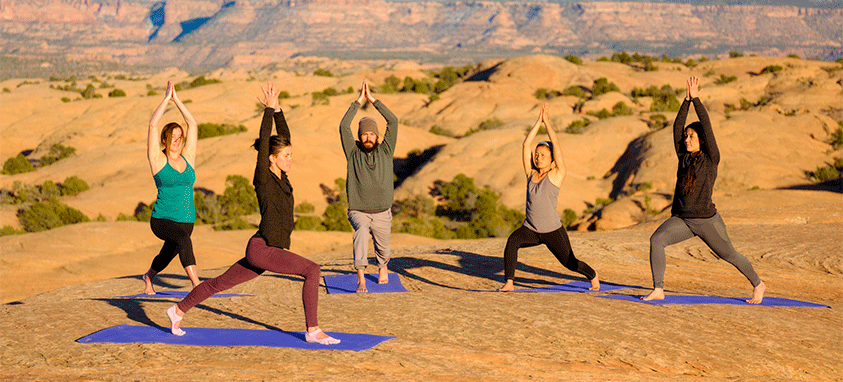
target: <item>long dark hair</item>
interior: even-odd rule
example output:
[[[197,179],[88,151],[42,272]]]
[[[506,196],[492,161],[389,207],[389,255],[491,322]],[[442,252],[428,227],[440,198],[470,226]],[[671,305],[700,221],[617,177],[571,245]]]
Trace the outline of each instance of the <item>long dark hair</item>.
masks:
[[[699,139],[700,149],[698,152],[693,153],[689,153],[690,159],[687,161],[688,165],[688,170],[683,187],[686,195],[690,194],[693,192],[697,175],[696,172],[696,168],[702,156],[703,139]],[[687,136],[687,130],[693,130],[699,138],[702,130],[702,124],[699,122],[693,122],[685,128],[686,134]]]
[[[277,155],[283,148],[291,145],[289,138],[284,137],[277,135],[272,135],[269,139],[269,155]],[[260,138],[256,138],[253,145],[254,149],[259,151],[260,143]]]

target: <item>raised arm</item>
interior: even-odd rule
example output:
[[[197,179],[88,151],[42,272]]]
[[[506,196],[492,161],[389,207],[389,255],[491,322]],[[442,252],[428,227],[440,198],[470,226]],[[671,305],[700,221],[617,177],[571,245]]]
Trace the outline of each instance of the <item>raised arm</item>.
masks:
[[[686,89],[686,96],[678,112],[673,125],[673,139],[675,151],[677,155],[685,151],[684,138],[684,133],[685,123],[691,101],[689,92]]]
[[[172,82],[168,81],[167,86],[167,90],[164,98],[159,105],[153,112],[148,128],[148,151],[147,155],[151,171],[153,175],[157,174],[166,164],[166,156],[162,151],[160,136],[160,131],[158,126],[162,117],[171,98],[174,90]]]
[[[255,186],[268,180],[270,172],[269,152],[270,142],[269,142],[272,130],[273,117],[278,101],[278,93],[273,83],[268,83],[265,89],[262,85],[261,88],[264,98],[257,98],[265,107],[260,129],[259,138],[259,144],[254,177],[253,182]]]
[[[197,150],[198,132],[198,128],[196,120],[192,114],[179,98],[174,88],[171,90],[171,98],[184,119],[186,124],[185,139],[185,143],[183,151],[183,154],[188,162],[193,166],[195,165],[195,159]]]
[[[367,81],[364,79],[358,98],[352,103],[340,122],[339,131],[342,145],[346,158],[348,159],[351,153],[356,146],[355,139],[350,127],[351,123],[357,112],[366,101]]]
[[[367,83],[364,82],[366,100],[373,104],[378,111],[384,118],[387,121],[383,140],[381,144],[386,145],[391,153],[393,154],[397,143],[398,125],[398,119],[381,101],[374,98],[371,93]]]
[[[693,102],[695,111],[702,126],[703,131],[699,132],[701,142],[701,148],[711,159],[715,164],[719,163],[720,157],[719,151],[713,131],[710,119],[704,106],[699,98],[701,91],[699,84],[699,78],[695,77],[691,77],[688,81],[688,97]]]
[[[554,160],[553,164],[555,168],[548,174],[552,183],[558,187],[559,187],[566,177],[567,173],[567,170],[562,151],[560,142],[556,133],[550,123],[549,108],[546,103],[542,108],[542,112],[541,117],[548,133],[549,139],[552,144],[552,153]]]
[[[539,128],[543,125],[543,111],[545,106],[543,106],[538,118],[525,139],[522,145],[522,163],[526,177],[530,177],[533,171],[532,166],[532,158],[533,154],[532,149],[532,142],[538,133]]]

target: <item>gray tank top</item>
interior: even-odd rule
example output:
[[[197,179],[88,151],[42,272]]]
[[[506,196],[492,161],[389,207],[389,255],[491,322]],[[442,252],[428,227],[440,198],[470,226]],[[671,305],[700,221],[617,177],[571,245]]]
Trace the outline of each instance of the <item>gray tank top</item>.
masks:
[[[534,232],[543,233],[552,232],[562,227],[561,221],[556,209],[557,199],[560,188],[555,186],[546,176],[537,183],[533,183],[531,174],[527,182],[526,205],[526,218],[523,225]]]

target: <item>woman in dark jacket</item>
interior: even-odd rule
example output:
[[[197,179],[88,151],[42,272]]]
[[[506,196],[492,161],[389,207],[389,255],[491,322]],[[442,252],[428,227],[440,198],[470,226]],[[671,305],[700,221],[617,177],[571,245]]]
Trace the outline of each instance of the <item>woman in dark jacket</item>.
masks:
[[[258,232],[250,239],[246,251],[246,256],[233,265],[222,275],[202,283],[180,302],[166,310],[171,323],[171,332],[176,335],[185,335],[179,325],[185,313],[191,308],[216,293],[257,277],[266,270],[278,273],[300,275],[305,278],[302,294],[307,332],[305,336],[306,341],[329,345],[336,344],[341,341],[328,336],[319,328],[317,320],[318,292],[320,268],[316,263],[289,251],[290,235],[294,225],[293,216],[294,203],[292,189],[286,173],[292,168],[292,149],[289,129],[278,104],[278,91],[273,83],[268,83],[266,89],[262,88],[265,108],[259,138],[254,144],[258,152],[257,161],[253,183],[255,187],[261,214],[261,220]],[[270,136],[274,118],[277,135]]]
[[[665,268],[665,247],[698,236],[721,258],[733,265],[750,281],[754,288],[753,296],[747,303],[761,304],[766,288],[747,259],[735,250],[726,233],[725,224],[715,208],[712,198],[712,192],[717,173],[720,156],[708,115],[699,97],[700,91],[698,77],[691,77],[687,82],[686,96],[674,123],[674,145],[679,160],[673,205],[671,210],[672,216],[659,226],[650,239],[650,261],[654,290],[641,300],[664,300],[663,280]],[[691,102],[700,120],[685,127],[685,122]]]

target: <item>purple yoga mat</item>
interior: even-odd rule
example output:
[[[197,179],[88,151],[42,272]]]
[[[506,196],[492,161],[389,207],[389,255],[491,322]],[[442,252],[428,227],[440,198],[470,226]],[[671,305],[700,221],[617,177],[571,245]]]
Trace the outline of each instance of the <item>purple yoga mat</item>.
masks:
[[[306,342],[304,338],[304,332],[292,332],[269,330],[243,329],[224,329],[189,327],[182,327],[187,333],[183,336],[177,336],[170,333],[169,328],[146,326],[137,326],[124,324],[101,330],[81,338],[76,341],[83,344],[96,343],[158,343],[176,345],[205,346],[253,346],[290,348],[312,350],[347,350],[360,351],[367,350],[385,341],[396,337],[381,336],[366,334],[344,333],[331,332],[327,334],[342,341],[335,345],[324,345]]]
[[[186,297],[189,293],[189,291],[160,291],[153,295],[145,294],[139,294],[127,296],[118,296],[118,298],[153,298],[151,299],[160,298],[177,298],[182,299]],[[253,296],[255,295],[243,294],[215,294],[210,297],[238,297]]]
[[[601,284],[600,290],[588,290],[591,286],[590,282],[582,281],[576,281],[563,284],[546,287],[536,288],[517,289],[509,293],[519,292],[536,293],[555,293],[559,292],[580,293],[595,293],[611,291],[622,289],[637,288],[636,286],[621,285],[602,283]],[[469,290],[467,291],[490,292],[498,292],[495,290]]]
[[[357,289],[357,274],[343,274],[341,275],[325,275],[324,278],[327,291],[330,294],[355,294]],[[403,292],[409,292],[403,287],[399,275],[395,273],[388,273],[388,279],[390,281],[386,284],[378,284],[378,274],[366,274],[365,277],[368,293],[380,293]]]
[[[664,300],[656,300],[646,301],[640,300],[641,295],[610,294],[597,297],[643,303],[653,305],[688,305],[711,304],[737,305],[752,306],[785,307],[830,307],[825,305],[802,301],[783,298],[771,297],[765,297],[760,304],[752,304],[745,302],[751,297],[740,298],[736,298],[716,296],[673,295],[666,295]]]

